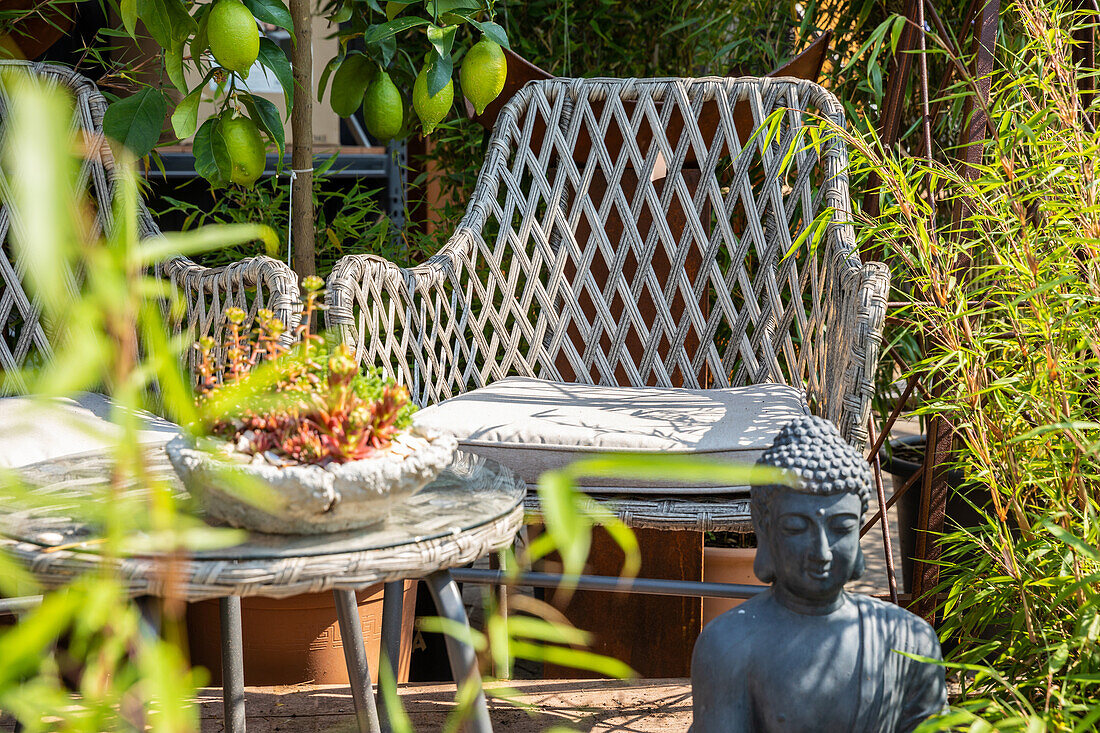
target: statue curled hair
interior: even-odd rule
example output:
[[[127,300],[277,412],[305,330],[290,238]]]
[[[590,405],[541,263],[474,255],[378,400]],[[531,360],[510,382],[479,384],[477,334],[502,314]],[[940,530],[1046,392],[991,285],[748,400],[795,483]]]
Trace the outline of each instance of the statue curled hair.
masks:
[[[794,486],[766,485],[753,486],[751,494],[751,507],[753,522],[760,533],[771,533],[771,505],[776,492],[791,491],[808,494],[829,495],[852,493],[860,497],[862,515],[866,515],[870,503],[872,476],[869,464],[859,452],[842,438],[838,430],[831,422],[816,416],[806,416],[792,421],[783,428],[773,443],[758,459],[757,464],[775,467],[790,472]],[[753,570],[761,582],[770,583],[776,578],[767,538],[761,537]],[[861,552],[852,579],[861,575],[865,566]]]

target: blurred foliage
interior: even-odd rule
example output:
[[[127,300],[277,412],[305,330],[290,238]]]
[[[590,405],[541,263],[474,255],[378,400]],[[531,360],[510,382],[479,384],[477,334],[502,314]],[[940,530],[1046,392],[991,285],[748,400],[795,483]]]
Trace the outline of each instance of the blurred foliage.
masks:
[[[118,433],[100,436],[113,458],[111,475],[103,477],[102,496],[92,500],[65,495],[63,511],[86,518],[95,535],[84,539],[104,560],[60,587],[48,591],[0,545],[0,597],[45,593],[41,604],[22,614],[15,625],[0,629],[0,709],[14,716],[26,731],[96,732],[114,730],[145,730],[170,733],[200,730],[195,691],[207,678],[204,670],[191,668],[184,652],[183,595],[172,581],[146,608],[159,615],[161,633],[152,633],[115,561],[133,553],[161,553],[164,577],[182,580],[179,563],[193,550],[241,542],[242,532],[207,526],[173,485],[152,474],[138,439],[138,408],[161,405],[169,418],[190,425],[198,418],[182,353],[191,344],[171,336],[161,306],[182,307],[163,281],[150,274],[155,264],[174,254],[198,255],[203,251],[255,241],[271,246],[275,233],[261,226],[229,224],[140,240],[138,180],[130,161],[123,160],[115,175],[114,225],[103,240],[95,236],[94,209],[81,190],[70,100],[19,72],[9,78],[2,161],[5,202],[13,210],[13,236],[18,258],[27,265],[25,287],[41,302],[54,350],[53,359],[24,377],[45,411],[53,397],[65,397],[84,389],[105,389],[114,400]],[[531,601],[506,620],[490,604],[485,633],[446,626],[446,620],[434,621],[441,631],[455,633],[492,654],[496,670],[509,674],[515,658],[543,659],[609,675],[630,676],[626,664],[585,650],[586,634],[560,621],[560,613],[544,602]],[[551,538],[540,543],[541,552],[560,551],[575,574],[586,558],[595,517],[581,511],[585,500],[568,482],[572,474],[562,471],[544,499],[550,507],[544,523]],[[17,471],[0,471],[0,502],[7,506],[53,507],[21,482]],[[638,564],[631,531],[608,516],[607,520],[626,552],[628,572]],[[459,704],[444,729],[459,731],[474,689],[463,684]],[[95,273],[72,288],[75,272]],[[400,705],[390,706],[400,729]]]
[[[169,415],[179,421],[190,416],[189,390],[181,365],[181,344],[171,339],[158,300],[169,295],[147,269],[172,252],[194,253],[217,243],[237,243],[269,236],[258,226],[233,227],[139,241],[137,178],[125,163],[116,178],[115,225],[104,240],[97,239],[91,210],[80,201],[71,100],[36,83],[30,76],[16,72],[4,80],[9,93],[3,153],[6,201],[17,214],[12,232],[18,260],[26,265],[26,286],[41,304],[54,348],[54,359],[25,378],[45,411],[51,408],[45,398],[66,396],[80,390],[107,388],[115,399],[118,438],[99,437],[112,446],[115,471],[102,487],[106,501],[67,500],[67,510],[87,513],[99,537],[91,539],[105,560],[100,567],[52,594],[0,635],[0,708],[15,715],[27,730],[99,731],[114,730],[191,731],[199,727],[193,694],[206,675],[190,669],[181,650],[180,600],[169,591],[164,603],[164,636],[149,635],[122,579],[109,570],[135,534],[141,534],[146,553],[151,546],[170,555],[199,542],[208,546],[236,542],[239,533],[210,528],[179,505],[170,486],[151,477],[136,435],[140,427],[136,410],[149,405],[155,386]],[[5,556],[0,558],[0,595],[28,594],[39,590],[28,573]],[[0,500],[7,505],[35,500],[14,474],[0,475]],[[123,489],[131,481],[143,481],[150,490],[140,497]],[[77,292],[71,285],[77,272],[91,272]]]

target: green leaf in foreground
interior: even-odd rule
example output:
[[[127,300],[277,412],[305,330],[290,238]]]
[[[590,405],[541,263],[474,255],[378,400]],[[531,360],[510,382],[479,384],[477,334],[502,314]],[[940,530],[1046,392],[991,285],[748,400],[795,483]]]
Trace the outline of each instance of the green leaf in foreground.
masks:
[[[110,105],[104,114],[103,127],[104,133],[110,138],[122,144],[137,157],[143,157],[151,151],[159,139],[167,112],[167,100],[158,89],[145,88],[133,95],[120,100]]]

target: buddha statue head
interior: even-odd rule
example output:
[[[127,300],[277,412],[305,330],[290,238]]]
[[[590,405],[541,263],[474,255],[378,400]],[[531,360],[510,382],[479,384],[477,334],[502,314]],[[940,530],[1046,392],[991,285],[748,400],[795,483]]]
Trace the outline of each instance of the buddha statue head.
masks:
[[[841,437],[836,427],[825,419],[809,415],[787,424],[757,463],[785,470],[790,475],[792,486],[762,485],[753,487],[751,500],[752,520],[759,540],[753,571],[762,582],[773,584],[773,593],[786,606],[805,613],[825,613],[835,607],[846,582],[862,576],[865,562],[859,544],[859,530],[870,501],[872,475],[867,461]]]

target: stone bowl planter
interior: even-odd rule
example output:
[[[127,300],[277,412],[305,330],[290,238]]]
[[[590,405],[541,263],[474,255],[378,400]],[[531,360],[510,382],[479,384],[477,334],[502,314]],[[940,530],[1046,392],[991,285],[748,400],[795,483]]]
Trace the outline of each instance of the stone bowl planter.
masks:
[[[178,436],[166,445],[168,457],[188,490],[199,499],[208,517],[236,527],[272,534],[318,534],[365,528],[383,521],[394,502],[415,493],[433,480],[450,462],[457,447],[457,440],[449,434],[425,431],[414,427],[398,436],[389,448],[368,459],[324,466],[296,464],[276,465],[261,456],[251,456],[231,450],[229,443],[220,454],[199,450],[184,436]],[[250,479],[268,487],[272,495],[259,502],[246,500],[232,485],[240,479]]]

